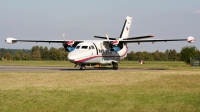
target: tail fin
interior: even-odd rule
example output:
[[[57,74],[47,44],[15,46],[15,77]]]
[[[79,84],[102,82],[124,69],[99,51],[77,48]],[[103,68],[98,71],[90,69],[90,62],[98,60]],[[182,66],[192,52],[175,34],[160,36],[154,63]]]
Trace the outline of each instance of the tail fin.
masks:
[[[119,40],[122,40],[129,37],[129,33],[132,20],[132,17],[131,16],[127,16],[127,17],[124,24],[123,28],[120,35]]]

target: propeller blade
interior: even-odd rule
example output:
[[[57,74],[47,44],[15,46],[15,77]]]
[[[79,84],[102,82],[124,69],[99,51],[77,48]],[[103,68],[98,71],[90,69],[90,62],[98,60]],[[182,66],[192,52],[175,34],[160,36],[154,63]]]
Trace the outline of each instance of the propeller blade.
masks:
[[[109,43],[110,43],[109,37],[107,33],[106,36],[106,37]]]
[[[65,34],[63,34],[63,38],[65,42]]]

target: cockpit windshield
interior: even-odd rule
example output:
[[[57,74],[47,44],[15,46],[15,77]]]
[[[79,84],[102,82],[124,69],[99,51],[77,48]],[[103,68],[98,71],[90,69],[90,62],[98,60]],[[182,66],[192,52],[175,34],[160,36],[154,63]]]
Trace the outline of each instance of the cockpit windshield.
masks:
[[[89,47],[87,46],[82,46],[81,49],[87,49]]]
[[[81,46],[76,46],[76,49],[79,49],[80,47]]]
[[[95,49],[93,45],[90,43],[82,43],[78,44],[75,48],[75,50],[90,50]]]

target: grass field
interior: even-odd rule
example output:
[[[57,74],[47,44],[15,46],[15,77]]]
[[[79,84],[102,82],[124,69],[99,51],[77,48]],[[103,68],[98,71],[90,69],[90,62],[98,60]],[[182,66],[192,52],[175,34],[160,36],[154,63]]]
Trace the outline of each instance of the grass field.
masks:
[[[122,70],[113,70],[105,71],[107,70],[83,71],[73,71],[33,72],[22,71],[20,72],[4,72],[0,71],[0,111],[15,112],[22,111],[41,112],[46,111],[50,112],[59,111],[76,111],[80,112],[91,111],[107,111],[111,112],[120,111],[154,111],[152,112],[161,111],[193,111],[200,112],[200,67],[190,67],[182,62],[147,62],[143,65],[139,65],[138,62],[122,62],[119,65]],[[3,65],[44,66],[64,66],[73,67],[73,64],[62,61],[28,61],[26,62],[20,61],[14,62],[0,62],[0,66]],[[130,69],[124,69],[126,68],[132,68]]]

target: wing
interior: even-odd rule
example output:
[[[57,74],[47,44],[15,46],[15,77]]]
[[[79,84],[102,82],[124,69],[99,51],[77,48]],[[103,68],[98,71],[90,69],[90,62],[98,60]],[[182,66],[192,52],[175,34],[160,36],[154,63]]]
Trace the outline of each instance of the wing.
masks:
[[[119,42],[126,43],[136,43],[140,44],[138,43],[150,42],[154,43],[155,42],[161,42],[176,41],[189,41],[187,42],[192,43],[196,40],[191,36],[186,39],[158,39],[144,40],[134,40],[136,39],[132,40],[134,39],[130,40],[110,40],[111,41],[110,42],[119,43]],[[109,41],[105,40],[104,42],[107,42],[105,43],[109,42]],[[116,42],[114,41],[118,41]]]
[[[139,39],[152,38],[155,36],[151,35],[147,35],[149,36],[144,36],[136,37],[126,38],[122,40],[135,40]]]
[[[107,39],[107,37],[95,36],[94,37],[96,38]],[[114,38],[109,38],[109,40],[117,40]]]
[[[36,43],[40,42],[51,43],[64,43],[69,42],[74,40],[20,40],[13,38],[7,38],[6,37],[5,42],[11,44],[18,42],[38,42]],[[75,40],[74,43],[78,43],[83,42],[83,40]]]
[[[174,41],[187,41],[187,39],[155,39],[157,40],[153,39],[151,40],[120,40],[120,42],[129,43],[137,43],[150,42],[154,42],[152,43],[157,42],[161,42]]]

